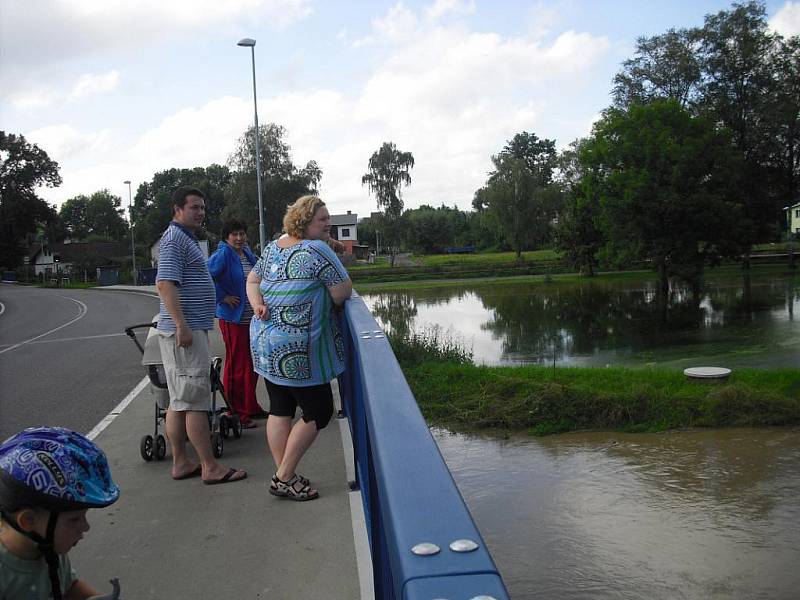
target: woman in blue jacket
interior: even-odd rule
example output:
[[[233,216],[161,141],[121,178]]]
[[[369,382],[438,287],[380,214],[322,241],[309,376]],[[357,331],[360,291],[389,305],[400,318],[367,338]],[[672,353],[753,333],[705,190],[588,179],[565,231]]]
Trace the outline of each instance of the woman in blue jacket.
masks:
[[[256,386],[259,375],[254,371],[250,352],[249,327],[253,312],[246,294],[246,278],[257,260],[247,245],[246,227],[242,221],[233,219],[223,223],[222,238],[217,249],[209,258],[208,267],[216,287],[216,314],[226,349],[226,355],[223,379],[226,397],[231,406],[239,415],[244,428],[256,428],[253,418],[264,414],[256,398]]]

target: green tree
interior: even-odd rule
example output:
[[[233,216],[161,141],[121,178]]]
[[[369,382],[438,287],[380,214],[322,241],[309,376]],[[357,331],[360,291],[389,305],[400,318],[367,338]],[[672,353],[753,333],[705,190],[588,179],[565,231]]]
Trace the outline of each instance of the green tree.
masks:
[[[150,182],[142,183],[137,190],[134,199],[134,216],[135,239],[138,244],[149,246],[159,239],[172,217],[172,194],[179,186],[192,186],[203,192],[206,197],[206,229],[214,234],[215,239],[219,236],[221,229],[222,214],[226,206],[226,189],[231,181],[231,174],[227,167],[213,164],[205,168],[200,167],[180,169],[173,168],[154,174]]]
[[[58,164],[49,158],[46,152],[34,144],[28,143],[22,135],[8,134],[4,131],[0,131],[0,267],[9,268],[17,267],[25,253],[26,240],[40,228],[48,228],[53,229],[58,220],[56,210],[36,195],[35,189],[40,186],[55,187],[61,184]]]
[[[477,192],[472,205],[483,209],[499,234],[520,258],[523,250],[535,244],[544,244],[551,239],[553,221],[560,209],[561,199],[560,189],[553,179],[557,164],[557,156],[554,140],[540,139],[533,133],[522,132],[509,141],[501,152],[492,158],[495,169],[489,176],[486,186]]]
[[[610,109],[602,120],[595,125],[593,136],[582,149],[581,156],[586,168],[585,185],[597,196],[601,213],[599,219],[608,243],[609,256],[614,262],[649,261],[659,275],[661,293],[667,295],[670,275],[678,275],[696,284],[704,264],[713,263],[722,256],[735,254],[743,201],[739,179],[741,160],[730,141],[730,134],[701,117],[693,117],[675,101],[658,101],[645,106],[633,106],[628,110]]]
[[[581,157],[587,144],[586,138],[574,142],[559,155],[559,181],[565,193],[565,206],[559,216],[555,234],[555,246],[564,253],[568,261],[582,273],[593,276],[598,263],[597,254],[606,241],[598,223],[600,214],[599,198],[594,184],[597,180],[596,173],[590,178]]]
[[[620,108],[625,108],[635,104],[645,104],[655,100],[673,99],[686,108],[698,101],[702,79],[702,65],[700,59],[701,30],[697,28],[679,30],[669,29],[665,34],[638,38],[634,57],[623,62],[622,70],[614,78],[613,97],[614,105]]]
[[[702,34],[702,56],[704,75],[701,108],[713,119],[725,125],[732,135],[733,142],[744,157],[742,184],[745,192],[744,214],[748,227],[741,230],[742,241],[748,244],[775,239],[780,221],[782,201],[773,193],[768,164],[770,148],[774,141],[769,139],[770,128],[765,126],[771,98],[776,91],[768,60],[778,38],[769,31],[764,3],[750,1],[742,4],[733,4],[733,9],[706,16]]]
[[[290,147],[285,141],[286,130],[281,126],[271,123],[259,126],[260,161],[262,180],[262,199],[265,228],[268,239],[282,230],[283,217],[287,206],[303,195],[316,192],[323,173],[315,161],[310,161],[302,168],[296,167],[292,161]],[[255,128],[251,125],[238,141],[234,152],[229,156],[228,165],[232,171],[230,184],[226,188],[227,204],[222,214],[225,219],[234,217],[242,219],[248,224],[248,234],[252,244],[259,239],[258,197],[255,156]]]
[[[368,172],[362,176],[362,185],[366,185],[371,193],[375,195],[378,208],[383,210],[386,225],[384,232],[390,254],[390,264],[394,267],[394,260],[401,236],[400,227],[400,219],[403,210],[402,187],[410,185],[411,181],[410,171],[414,166],[414,158],[411,152],[399,151],[393,142],[385,142],[380,149],[373,153],[368,162]]]
[[[62,204],[59,216],[68,234],[72,237],[78,239],[85,239],[90,236],[94,239],[99,239],[119,241],[128,235],[128,225],[122,216],[124,211],[121,207],[121,198],[113,195],[106,189],[94,193],[90,196],[80,195],[69,199]]]

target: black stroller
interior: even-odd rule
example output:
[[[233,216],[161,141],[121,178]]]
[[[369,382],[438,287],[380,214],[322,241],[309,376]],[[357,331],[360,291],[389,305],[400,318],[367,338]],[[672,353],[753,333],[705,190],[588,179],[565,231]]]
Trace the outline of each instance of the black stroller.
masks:
[[[169,400],[169,395],[156,330],[158,314],[152,322],[126,327],[125,332],[133,341],[142,354],[142,365],[146,367],[147,373],[150,383],[150,391],[154,398],[154,427],[153,434],[143,435],[140,444],[140,454],[145,461],[162,460],[166,457],[166,440],[163,434],[159,432],[159,428],[164,426]],[[213,357],[210,369],[212,407],[208,414],[212,449],[215,457],[220,458],[223,454],[224,444],[223,440],[232,434],[234,438],[240,438],[242,434],[242,425],[239,417],[226,400],[221,379],[222,358]],[[136,337],[136,330],[145,328],[148,330],[144,347]],[[224,407],[217,408],[217,392],[222,398]]]

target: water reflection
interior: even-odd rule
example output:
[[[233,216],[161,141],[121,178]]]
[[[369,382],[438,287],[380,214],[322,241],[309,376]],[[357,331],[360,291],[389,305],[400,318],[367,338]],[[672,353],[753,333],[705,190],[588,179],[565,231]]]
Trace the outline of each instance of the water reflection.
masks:
[[[514,598],[794,598],[800,582],[800,531],[796,526],[800,513],[800,429],[786,430],[736,430],[649,434],[577,433],[538,439],[497,440],[433,431],[443,454]]]
[[[442,288],[363,296],[377,317],[386,326],[398,332],[435,325],[449,329],[472,345],[476,361],[488,364],[556,362],[560,364],[587,365],[659,363],[680,366],[699,358],[718,359],[730,366],[795,366],[800,343],[800,329],[794,320],[795,305],[798,301],[798,277],[746,276],[709,280],[697,296],[689,288],[673,287],[666,304],[659,300],[654,282],[601,282],[485,285],[469,284],[456,288]]]

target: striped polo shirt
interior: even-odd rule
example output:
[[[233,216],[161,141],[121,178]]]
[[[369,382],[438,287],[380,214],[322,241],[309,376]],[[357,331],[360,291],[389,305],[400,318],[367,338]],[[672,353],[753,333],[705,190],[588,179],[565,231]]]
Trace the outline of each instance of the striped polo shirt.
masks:
[[[194,234],[179,223],[172,221],[160,240],[158,268],[156,281],[171,281],[177,284],[182,312],[190,330],[212,330],[216,304],[215,287],[209,272],[206,259]],[[160,304],[158,330],[171,332],[176,330],[176,325],[166,309],[162,298]]]

